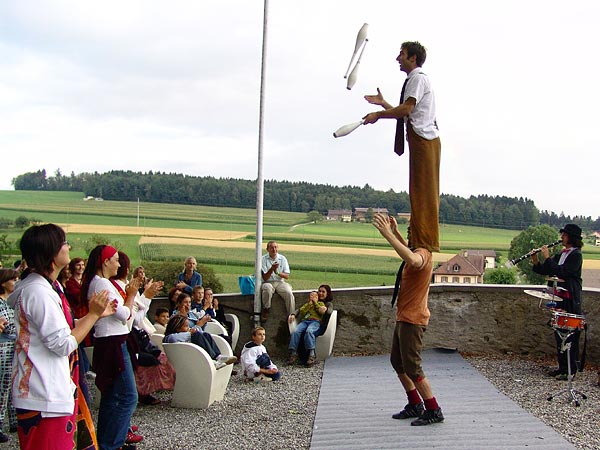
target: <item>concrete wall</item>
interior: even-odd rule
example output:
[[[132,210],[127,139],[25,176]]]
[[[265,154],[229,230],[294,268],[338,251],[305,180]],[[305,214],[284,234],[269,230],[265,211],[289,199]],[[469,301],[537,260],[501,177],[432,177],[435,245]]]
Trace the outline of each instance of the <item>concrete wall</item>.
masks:
[[[430,291],[429,304],[431,319],[425,338],[426,347],[456,348],[461,351],[472,352],[511,353],[537,356],[554,355],[553,331],[547,324],[551,316],[550,311],[538,307],[538,299],[523,293],[524,288],[543,290],[543,286],[466,285],[433,284]],[[338,313],[338,326],[334,349],[335,354],[367,354],[388,353],[391,337],[395,324],[395,311],[390,305],[392,287],[370,287],[334,290],[334,303]],[[266,346],[271,354],[281,356],[287,354],[288,332],[283,301],[275,295],[269,321],[265,325],[267,335]],[[600,331],[600,289],[584,288],[584,309],[588,325],[588,362],[600,364],[600,347],[597,342]],[[237,351],[249,340],[252,325],[251,316],[253,297],[236,294],[221,294],[217,296],[227,312],[235,313],[240,320],[240,338]],[[297,307],[308,300],[308,291],[295,291]],[[152,303],[151,312],[157,306],[166,304],[166,299],[158,299]]]

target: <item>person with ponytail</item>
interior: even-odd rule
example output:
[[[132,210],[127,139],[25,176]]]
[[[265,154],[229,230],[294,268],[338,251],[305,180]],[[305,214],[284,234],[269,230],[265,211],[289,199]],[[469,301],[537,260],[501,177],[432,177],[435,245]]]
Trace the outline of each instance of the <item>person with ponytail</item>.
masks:
[[[121,448],[128,438],[131,417],[137,405],[138,398],[134,375],[135,355],[131,355],[127,346],[127,337],[130,331],[126,322],[131,318],[133,304],[140,285],[139,279],[133,279],[126,287],[123,297],[109,279],[117,274],[119,267],[119,254],[114,247],[107,245],[99,245],[92,250],[89,256],[87,265],[84,271],[81,292],[81,302],[91,298],[98,292],[107,291],[109,299],[117,304],[115,315],[100,319],[96,324],[94,330],[94,349],[92,365],[96,374],[95,384],[101,393],[101,400],[98,414],[97,431],[98,442],[101,450],[115,450]]]

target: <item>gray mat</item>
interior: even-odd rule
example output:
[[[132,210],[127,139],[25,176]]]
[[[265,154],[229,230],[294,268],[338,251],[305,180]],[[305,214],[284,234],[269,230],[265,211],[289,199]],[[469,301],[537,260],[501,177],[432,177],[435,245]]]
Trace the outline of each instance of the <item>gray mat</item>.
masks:
[[[445,422],[421,427],[412,427],[409,420],[392,420],[391,414],[400,411],[406,402],[406,395],[389,362],[389,355],[365,357],[333,357],[326,360],[310,449],[398,449],[402,448],[419,449],[511,449],[528,448],[550,450],[576,448],[559,434],[516,404],[498,390],[457,353],[438,350],[424,351],[424,370],[431,383],[433,391],[444,413]]]

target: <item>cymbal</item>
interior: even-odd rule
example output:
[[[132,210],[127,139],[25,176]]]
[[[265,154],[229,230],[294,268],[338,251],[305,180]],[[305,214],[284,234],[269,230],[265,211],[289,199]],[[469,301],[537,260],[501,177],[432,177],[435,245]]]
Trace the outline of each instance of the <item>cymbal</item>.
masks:
[[[545,281],[561,282],[565,282],[565,280],[560,278],[556,276],[549,276],[545,278],[547,280]]]
[[[554,302],[562,301],[562,298],[559,297],[555,295],[553,295],[544,291],[530,290],[524,290],[524,293],[531,296],[545,300],[550,301],[556,301]]]

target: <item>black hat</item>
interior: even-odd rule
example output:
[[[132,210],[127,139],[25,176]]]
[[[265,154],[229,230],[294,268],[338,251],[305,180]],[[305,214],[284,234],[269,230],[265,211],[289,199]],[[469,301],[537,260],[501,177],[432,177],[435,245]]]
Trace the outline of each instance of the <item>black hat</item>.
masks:
[[[559,231],[575,238],[581,239],[581,235],[582,231],[580,227],[575,224],[566,224],[563,229],[562,227]]]

